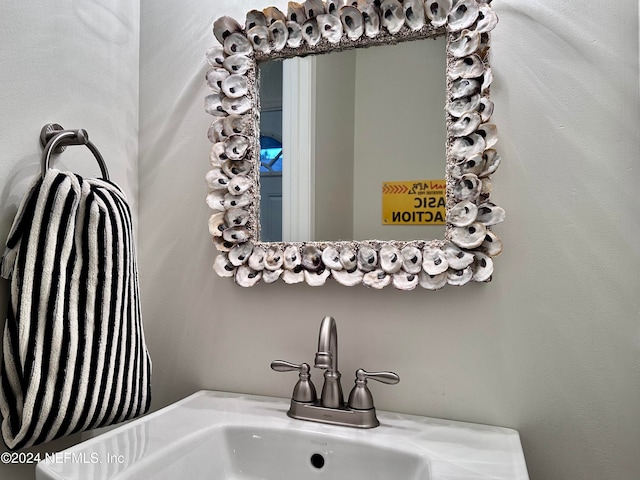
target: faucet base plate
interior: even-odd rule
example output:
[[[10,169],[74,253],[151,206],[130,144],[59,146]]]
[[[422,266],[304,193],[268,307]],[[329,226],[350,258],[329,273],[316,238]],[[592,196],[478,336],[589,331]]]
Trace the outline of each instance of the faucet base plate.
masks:
[[[312,403],[303,403],[292,400],[290,408],[286,415],[292,418],[303,420],[357,428],[373,428],[379,426],[379,422],[377,418],[375,408],[364,410],[356,410],[344,408],[337,409],[325,407]]]

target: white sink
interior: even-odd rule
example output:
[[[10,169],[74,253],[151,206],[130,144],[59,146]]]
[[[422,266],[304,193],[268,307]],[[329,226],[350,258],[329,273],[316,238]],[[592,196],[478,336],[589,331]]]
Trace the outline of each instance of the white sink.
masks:
[[[365,430],[294,420],[286,416],[290,401],[283,399],[208,391],[201,391],[161,410],[51,456],[37,464],[36,480],[90,479],[281,480],[468,480],[472,479],[513,480],[529,480],[518,433],[510,429],[378,411],[380,427]]]

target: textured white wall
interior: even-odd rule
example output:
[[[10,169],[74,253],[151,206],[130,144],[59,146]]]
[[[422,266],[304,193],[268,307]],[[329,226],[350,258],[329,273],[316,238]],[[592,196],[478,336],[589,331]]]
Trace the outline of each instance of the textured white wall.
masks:
[[[122,186],[129,198],[135,220],[137,208],[138,104],[139,2],[126,0],[106,1],[57,1],[34,0],[27,2],[3,2],[0,14],[0,210],[0,241],[4,244],[19,203],[32,179],[40,172],[40,157],[39,132],[44,123],[56,122],[67,128],[84,128],[105,159],[112,179]],[[88,148],[71,147],[51,164],[58,168],[65,167],[82,174],[98,175],[99,169]],[[7,465],[0,463],[0,478],[18,480],[34,478],[34,465]],[[3,330],[8,294],[8,282],[0,279],[0,326]],[[79,440],[77,436],[54,442],[33,450],[43,452],[57,451]]]
[[[638,172],[639,137],[637,1],[625,0],[608,10],[596,1],[506,0],[493,2],[501,21],[493,36],[494,97],[503,165],[494,177],[495,201],[508,210],[508,220],[496,229],[506,245],[492,283],[434,292],[373,291],[362,287],[261,285],[245,291],[210,270],[215,252],[207,234],[204,175],[208,168],[207,128],[212,119],[203,112],[205,52],[214,42],[210,27],[216,16],[229,15],[242,20],[247,10],[266,6],[263,0],[172,3],[168,1],[142,2],[140,206],[143,302],[149,342],[154,361],[155,408],[202,388],[287,396],[295,383],[294,375],[276,374],[268,368],[273,358],[311,362],[322,315],[333,314],[338,322],[345,389],[356,367],[396,370],[403,379],[397,386],[372,385],[379,408],[508,426],[520,431],[532,480],[636,479],[640,468],[637,447],[640,443],[640,282]],[[285,0],[272,3],[286,9]]]

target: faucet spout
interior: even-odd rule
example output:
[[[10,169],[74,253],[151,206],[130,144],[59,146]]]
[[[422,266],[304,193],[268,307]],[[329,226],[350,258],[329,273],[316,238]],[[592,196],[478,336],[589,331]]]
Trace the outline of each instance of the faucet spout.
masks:
[[[324,378],[324,384],[321,395],[321,401],[323,406],[331,408],[340,408],[344,405],[342,389],[340,379],[340,373],[338,370],[338,344],[336,323],[333,317],[329,316],[325,316],[320,327],[318,343],[318,350],[315,357],[315,368],[325,369]]]

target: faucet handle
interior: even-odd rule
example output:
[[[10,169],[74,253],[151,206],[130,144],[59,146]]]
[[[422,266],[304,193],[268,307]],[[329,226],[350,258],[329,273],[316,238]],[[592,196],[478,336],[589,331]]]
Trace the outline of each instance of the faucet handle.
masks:
[[[317,397],[315,387],[310,378],[310,365],[306,363],[296,364],[282,360],[274,360],[271,364],[271,369],[278,372],[299,371],[299,378],[294,388],[292,396],[292,400],[302,403],[311,403],[316,401]]]
[[[395,373],[386,371],[378,372],[368,372],[363,369],[357,369],[356,374],[355,385],[351,391],[349,396],[348,405],[350,408],[358,410],[366,410],[374,408],[373,398],[371,393],[367,386],[367,380],[370,379],[378,381],[387,384],[397,384],[400,380],[399,376]]]

